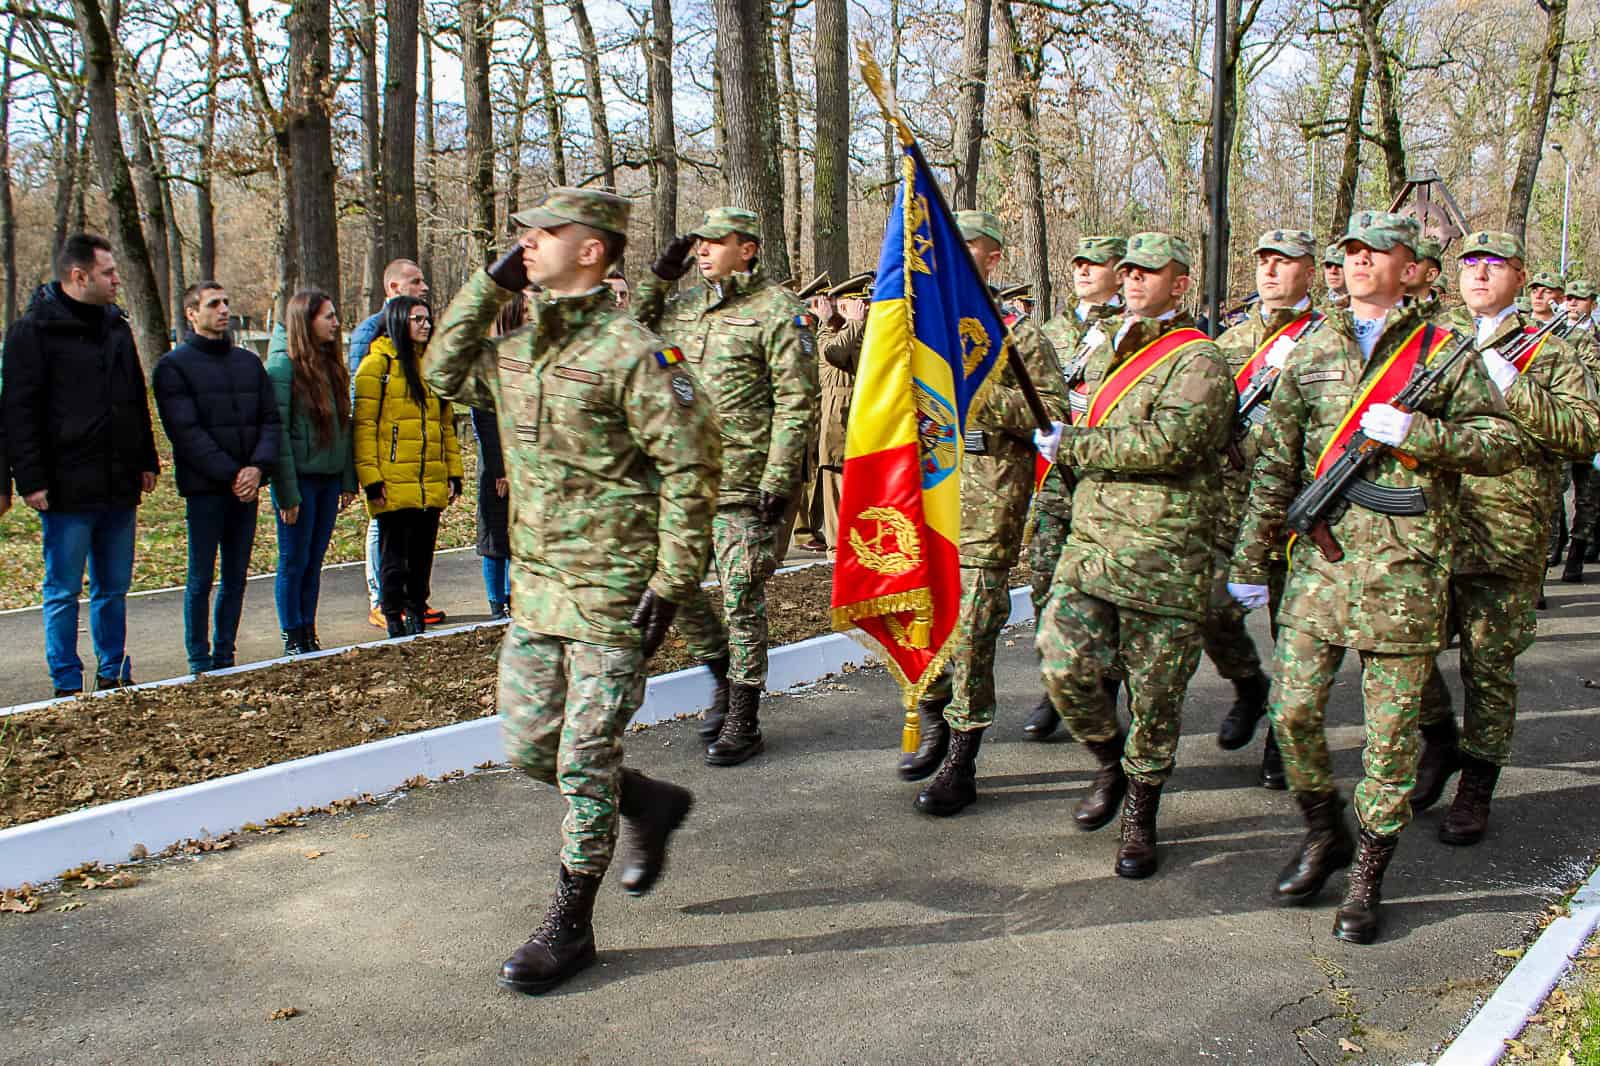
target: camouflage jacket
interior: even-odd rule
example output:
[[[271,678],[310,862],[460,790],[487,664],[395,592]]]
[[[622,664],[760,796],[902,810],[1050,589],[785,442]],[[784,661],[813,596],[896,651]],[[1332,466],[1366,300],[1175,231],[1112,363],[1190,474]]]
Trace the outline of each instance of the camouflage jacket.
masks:
[[[629,619],[647,586],[674,603],[683,603],[696,588],[707,560],[720,460],[720,441],[706,392],[682,366],[663,367],[655,356],[664,343],[613,305],[610,290],[602,286],[582,296],[538,299],[530,324],[503,337],[488,338],[499,307],[514,297],[480,271],[474,274],[447,308],[422,362],[425,379],[439,394],[471,406],[496,410],[510,492],[513,611],[517,623],[532,631],[607,646],[636,647],[640,635]]]
[[[1015,567],[1019,556],[1029,503],[1033,491],[1036,449],[1032,437],[1038,425],[1009,365],[1003,362],[993,375],[979,405],[970,412],[968,422],[968,451],[961,474],[962,516],[961,566],[986,568]],[[1023,318],[1010,326],[1012,340],[1052,420],[1065,419],[1066,403],[1062,388],[1062,374],[1054,349],[1030,318]]]
[[[1566,342],[1587,369],[1597,386],[1600,386],[1600,329],[1590,323],[1571,330],[1566,338]]]
[[[701,283],[673,295],[670,284],[648,274],[636,293],[638,320],[680,349],[710,398],[721,430],[723,467],[718,502],[721,506],[758,504],[761,491],[792,499],[798,494],[816,423],[819,391],[817,359],[811,317],[796,296],[767,279],[759,268],[717,284]]]
[[[1459,534],[1453,559],[1453,571],[1460,574],[1491,574],[1543,583],[1551,528],[1570,462],[1587,459],[1600,449],[1600,411],[1592,383],[1578,358],[1564,340],[1549,337],[1534,360],[1503,394],[1511,420],[1523,434],[1526,464],[1498,477],[1465,476],[1461,483]],[[1481,348],[1502,348],[1521,334],[1532,318],[1513,312]],[[1465,332],[1475,333],[1476,327],[1469,313],[1459,309],[1444,323]]]
[[[1480,359],[1473,355],[1461,361],[1419,407],[1403,447],[1419,464],[1410,471],[1391,454],[1377,461],[1368,477],[1384,486],[1421,488],[1429,501],[1428,513],[1413,517],[1383,515],[1352,504],[1332,528],[1345,553],[1340,563],[1330,563],[1309,543],[1295,545],[1279,622],[1337,646],[1388,653],[1432,653],[1444,648],[1448,580],[1462,474],[1500,475],[1522,462],[1521,440]],[[1331,311],[1328,323],[1293,349],[1275,388],[1230,576],[1231,580],[1266,585],[1272,550],[1286,540],[1285,516],[1296,495],[1314,480],[1315,467],[1368,377],[1419,324],[1414,307],[1391,310],[1369,361],[1364,360],[1348,307]]]
[[[1089,355],[1101,340],[1114,334],[1123,309],[1120,299],[1097,305],[1078,304],[1085,316],[1080,319],[1077,310],[1069,311],[1048,322],[1042,330],[1055,347],[1062,367],[1063,387],[1070,409],[1076,389],[1081,404],[1087,402],[1081,371]],[[1067,469],[1057,463],[1036,495],[1035,506],[1042,511],[1070,521],[1071,499]]]
[[[1214,572],[1212,544],[1220,495],[1220,463],[1236,409],[1236,393],[1218,349],[1210,341],[1188,347],[1137,382],[1098,427],[1070,426],[1064,432],[1058,460],[1072,467],[1078,479],[1072,498],[1072,526],[1056,577],[1085,593],[1131,609],[1198,621],[1203,619]],[[1092,392],[1129,357],[1170,330],[1194,325],[1192,316],[1182,313],[1169,320],[1135,319],[1120,343],[1114,346],[1115,330],[1090,354],[1085,379]]]
[[[819,328],[817,336],[820,357],[819,380],[821,391],[818,438],[818,465],[836,471],[842,468],[845,455],[846,429],[855,374],[865,334],[865,320],[851,321],[838,320],[839,324],[825,324]]]

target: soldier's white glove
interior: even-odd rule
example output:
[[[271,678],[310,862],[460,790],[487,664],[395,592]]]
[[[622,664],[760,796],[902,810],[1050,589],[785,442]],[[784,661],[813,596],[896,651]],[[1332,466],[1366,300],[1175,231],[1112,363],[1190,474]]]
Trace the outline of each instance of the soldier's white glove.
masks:
[[[1051,433],[1046,434],[1043,430],[1036,429],[1034,433],[1034,441],[1041,455],[1049,462],[1055,462],[1065,426],[1063,422],[1053,421]]]
[[[1505,393],[1520,374],[1514,364],[1502,357],[1500,353],[1491,349],[1481,353],[1486,367],[1492,379],[1501,392]]]
[[[1269,598],[1269,589],[1266,585],[1249,584],[1229,582],[1226,587],[1229,593],[1237,603],[1247,611],[1252,611],[1268,604]]]
[[[1390,446],[1399,446],[1407,436],[1415,415],[1388,404],[1376,404],[1369,408],[1362,416],[1360,427],[1369,438]]]
[[[1593,460],[1592,465],[1595,470],[1600,471],[1600,454],[1597,454]]]

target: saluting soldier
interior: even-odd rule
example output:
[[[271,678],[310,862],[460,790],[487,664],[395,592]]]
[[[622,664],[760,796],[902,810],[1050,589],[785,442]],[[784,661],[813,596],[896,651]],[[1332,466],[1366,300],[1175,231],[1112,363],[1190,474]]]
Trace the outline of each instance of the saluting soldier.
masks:
[[[596,892],[611,863],[619,813],[625,838],[623,885],[632,894],[648,893],[663,869],[668,837],[686,817],[693,799],[687,791],[623,767],[622,734],[645,693],[645,664],[664,638],[675,610],[698,586],[707,555],[721,454],[714,415],[701,386],[665,353],[662,341],[620,310],[604,278],[625,248],[629,203],[600,191],[558,188],[539,207],[512,217],[525,231],[518,244],[487,271],[474,274],[451,303],[422,362],[428,385],[444,397],[495,410],[510,482],[513,619],[500,653],[498,697],[509,760],[532,777],[558,787],[567,803],[558,886],[540,929],[501,967],[500,984],[531,995],[549,990],[595,960],[592,914]],[[530,282],[541,286],[528,325],[498,338],[488,336],[501,307],[523,296]]]
[[[822,394],[818,454],[826,542],[831,550],[836,550],[846,433],[854,379],[864,338],[867,313],[874,276],[871,272],[856,275],[818,296],[811,306],[819,322],[817,341],[820,358],[819,373]]]
[[[1355,429],[1416,461],[1412,470],[1392,452],[1376,460],[1370,478],[1386,486],[1421,490],[1428,507],[1420,516],[1379,513],[1352,503],[1338,520],[1326,556],[1306,538],[1294,546],[1278,624],[1270,714],[1289,782],[1309,826],[1305,839],[1278,878],[1276,893],[1283,902],[1305,903],[1317,894],[1333,870],[1350,864],[1354,851],[1332,775],[1323,717],[1329,691],[1347,648],[1360,654],[1366,730],[1363,777],[1354,792],[1361,842],[1333,935],[1360,944],[1376,939],[1382,878],[1410,815],[1409,795],[1416,779],[1420,695],[1436,654],[1445,647],[1445,608],[1460,477],[1503,473],[1520,462],[1520,440],[1478,357],[1461,359],[1413,412],[1391,404],[1414,370],[1458,343],[1453,333],[1423,320],[1402,295],[1417,273],[1418,221],[1390,212],[1365,211],[1354,214],[1342,243],[1350,305],[1330,313],[1328,324],[1293,349],[1276,385],[1235,558],[1230,589],[1247,609],[1267,603],[1272,550],[1286,540],[1286,515],[1294,498],[1338,458]]]
[[[1092,752],[1100,767],[1089,792],[1072,814],[1081,829],[1098,829],[1116,816],[1120,800],[1123,824],[1114,872],[1129,879],[1147,877],[1156,870],[1156,819],[1162,787],[1173,770],[1184,692],[1202,651],[1201,629],[1213,572],[1212,546],[1220,503],[1220,462],[1230,432],[1237,400],[1224,360],[1180,305],[1191,284],[1189,247],[1176,236],[1149,231],[1130,237],[1120,267],[1127,315],[1086,361],[1087,409],[1073,424],[1060,428],[1056,461],[1075,473],[1070,533],[1057,565],[1037,636],[1045,687],[1072,735]],[[1133,725],[1124,736],[1105,681],[1125,671]]]
[[[717,697],[700,731],[709,742],[704,760],[712,766],[734,766],[765,750],[757,713],[767,671],[766,583],[788,546],[773,542],[800,490],[816,420],[819,389],[815,342],[809,315],[797,297],[767,276],[759,263],[760,221],[756,213],[733,206],[710,210],[697,230],[674,239],[656,260],[635,297],[640,321],[661,333],[687,363],[709,397],[721,430],[723,465],[712,539],[726,624],[713,615],[704,590],[696,589],[677,618],[691,654],[710,668],[718,683]],[[697,259],[702,282],[675,295],[669,291]]]
[[[1526,464],[1500,477],[1463,477],[1450,589],[1450,630],[1459,634],[1464,734],[1459,737],[1442,675],[1436,663],[1425,689],[1420,718],[1424,746],[1412,799],[1413,810],[1424,810],[1439,799],[1448,777],[1458,769],[1462,774],[1454,802],[1439,826],[1439,840],[1453,845],[1475,845],[1486,832],[1491,799],[1501,767],[1509,760],[1517,697],[1514,661],[1535,639],[1535,603],[1544,579],[1545,554],[1565,465],[1600,451],[1600,415],[1592,385],[1579,359],[1561,339],[1547,336],[1525,352],[1512,351],[1535,325],[1513,307],[1525,278],[1522,240],[1507,232],[1477,232],[1464,238],[1458,283],[1465,308],[1449,323],[1476,337],[1487,370],[1504,397],[1511,419],[1523,433]]]
[[[1033,481],[1036,453],[1032,435],[1037,427],[1032,412],[1007,362],[1000,363],[980,404],[969,415],[961,474],[962,509],[960,559],[963,592],[960,613],[961,641],[951,655],[950,664],[918,706],[923,740],[917,751],[901,757],[898,771],[905,780],[919,780],[938,770],[915,799],[915,810],[934,816],[952,816],[976,800],[975,763],[984,730],[992,723],[995,711],[994,659],[998,637],[1010,613],[1008,572],[1017,564]],[[1062,374],[1054,350],[1030,318],[1008,320],[1009,335],[1052,420],[1066,417],[1066,405],[1061,389]],[[955,220],[981,280],[987,285],[1002,260],[1005,239],[997,217],[986,211],[960,211]]]
[[[1325,249],[1322,260],[1322,274],[1329,307],[1339,307],[1349,303],[1344,276],[1345,251],[1336,241]]]
[[[1062,365],[1064,389],[1069,403],[1069,422],[1080,418],[1089,401],[1084,378],[1088,357],[1116,327],[1114,321],[1123,311],[1117,266],[1126,250],[1126,240],[1120,236],[1090,235],[1079,239],[1071,262],[1075,304],[1072,309],[1046,323],[1041,329],[1055,348]],[[1057,463],[1035,495],[1028,559],[1032,602],[1036,618],[1040,618],[1049,595],[1056,566],[1067,539],[1071,516],[1071,471]],[[1025,719],[1023,731],[1031,739],[1042,741],[1053,735],[1062,721],[1047,693]],[[1108,678],[1108,697],[1115,701],[1120,684],[1119,678]]]
[[[1234,448],[1222,472],[1223,502],[1215,541],[1216,567],[1205,626],[1205,652],[1221,676],[1233,683],[1237,697],[1218,727],[1217,744],[1225,750],[1238,750],[1250,743],[1260,718],[1266,713],[1270,685],[1254,643],[1245,626],[1245,613],[1228,592],[1227,577],[1259,448],[1259,428],[1269,408],[1263,402],[1254,409],[1246,432],[1241,435],[1236,422]],[[1277,228],[1263,233],[1255,246],[1257,303],[1244,320],[1216,339],[1240,396],[1254,384],[1280,370],[1297,341],[1320,327],[1325,317],[1311,306],[1310,288],[1316,269],[1316,243],[1309,231]],[[1282,760],[1269,727],[1260,772],[1262,787],[1285,789]],[[1275,627],[1285,570],[1281,547],[1270,554],[1269,606]]]
[[[1596,528],[1600,519],[1600,474],[1591,455],[1588,461],[1574,463],[1571,470],[1575,490],[1574,513],[1570,529],[1571,541],[1561,580],[1568,583],[1582,583],[1584,562],[1594,562],[1600,550],[1600,531]],[[1565,293],[1568,318],[1574,325],[1567,335],[1567,341],[1588,370],[1592,379],[1600,384],[1600,335],[1593,318],[1596,305],[1596,286],[1586,279],[1573,279],[1567,284]]]

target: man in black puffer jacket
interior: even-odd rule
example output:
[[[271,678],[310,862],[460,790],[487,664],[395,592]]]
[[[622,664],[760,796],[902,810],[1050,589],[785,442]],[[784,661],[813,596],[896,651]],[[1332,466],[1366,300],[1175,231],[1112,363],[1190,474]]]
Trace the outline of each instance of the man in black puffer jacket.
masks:
[[[77,654],[78,602],[87,563],[90,582],[90,623],[101,688],[128,683],[132,669],[125,652],[125,597],[131,581],[136,509],[143,495],[154,490],[159,469],[143,374],[128,320],[114,302],[120,282],[110,244],[98,235],[78,234],[66,239],[56,261],[57,282],[41,287],[7,336],[0,403],[3,407],[8,451],[18,495],[40,514],[42,529],[44,616],[47,661],[57,696],[75,694],[83,689],[83,665]]]
[[[157,365],[152,382],[160,416],[173,447],[178,491],[185,499],[189,546],[184,610],[185,642],[192,673],[234,666],[235,643],[257,518],[258,496],[264,472],[276,463],[280,441],[280,417],[270,381],[257,355],[233,344],[228,333],[229,303],[225,290],[216,281],[204,281],[190,287],[184,295],[184,313],[192,332]],[[220,548],[221,584],[213,611],[210,601]]]

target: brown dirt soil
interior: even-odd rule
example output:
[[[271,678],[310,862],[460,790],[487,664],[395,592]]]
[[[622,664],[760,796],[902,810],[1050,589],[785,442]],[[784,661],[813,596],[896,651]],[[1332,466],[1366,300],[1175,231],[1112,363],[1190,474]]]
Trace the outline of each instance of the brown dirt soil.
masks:
[[[494,714],[496,661],[503,630],[492,628],[368,649],[187,684],[58,703],[43,709],[0,718],[0,828],[319,753]],[[818,566],[774,577],[768,588],[770,639],[774,647],[829,631],[830,566]],[[651,663],[651,673],[666,673],[691,665],[682,640],[673,633]]]

